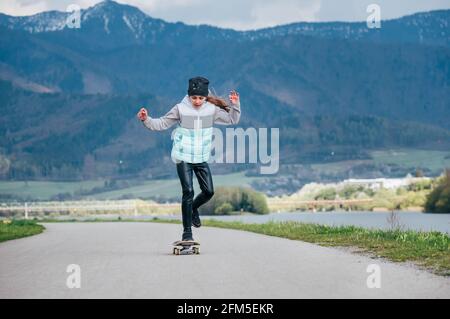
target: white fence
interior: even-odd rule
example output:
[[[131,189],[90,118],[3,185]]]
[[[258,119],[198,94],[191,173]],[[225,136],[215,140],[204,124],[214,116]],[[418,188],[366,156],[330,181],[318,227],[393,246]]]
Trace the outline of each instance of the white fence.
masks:
[[[141,200],[108,200],[104,201],[76,201],[54,202],[35,202],[13,203],[4,203],[0,204],[0,216],[6,216],[23,214],[24,218],[28,219],[33,215],[47,215],[51,214],[62,215],[69,215],[76,214],[87,215],[95,213],[123,213],[136,216],[140,214],[146,214],[146,215],[175,213],[179,211],[180,207],[180,203],[161,203],[149,202]]]

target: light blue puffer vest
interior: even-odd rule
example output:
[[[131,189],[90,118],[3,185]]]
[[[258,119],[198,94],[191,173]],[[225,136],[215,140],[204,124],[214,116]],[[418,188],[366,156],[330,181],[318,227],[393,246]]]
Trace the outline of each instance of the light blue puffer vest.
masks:
[[[188,96],[185,96],[181,103],[178,104],[178,108],[180,116],[180,126],[175,129],[172,133],[173,143],[171,154],[172,159],[177,162],[182,161],[190,163],[199,163],[208,161],[210,156],[212,139],[214,117],[216,105],[206,101],[200,108],[196,109],[191,103]]]

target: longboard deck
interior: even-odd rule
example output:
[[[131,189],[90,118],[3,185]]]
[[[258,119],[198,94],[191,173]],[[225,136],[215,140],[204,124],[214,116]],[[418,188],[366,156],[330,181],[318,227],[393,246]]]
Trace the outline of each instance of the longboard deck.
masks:
[[[197,241],[175,241],[173,244],[173,246],[198,246],[201,244]]]
[[[199,249],[200,243],[196,241],[177,241],[173,243],[173,254],[176,255],[196,254],[200,253]]]

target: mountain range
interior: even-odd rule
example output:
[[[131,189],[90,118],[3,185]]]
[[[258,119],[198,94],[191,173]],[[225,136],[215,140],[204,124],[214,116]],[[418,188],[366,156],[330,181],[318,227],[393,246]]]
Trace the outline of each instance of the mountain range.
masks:
[[[171,142],[169,132],[157,133],[146,131],[136,119],[135,114],[143,105],[148,108],[151,116],[161,116],[184,97],[189,77],[201,75],[210,79],[212,92],[224,97],[231,88],[240,92],[242,108],[241,127],[280,127],[281,163],[300,163],[365,158],[369,149],[387,147],[450,148],[450,37],[448,25],[450,10],[424,12],[382,22],[381,29],[369,29],[365,22],[295,23],[251,31],[239,31],[204,25],[187,25],[181,22],[171,23],[151,17],[135,7],[110,1],[105,1],[81,11],[80,28],[69,28],[66,23],[70,13],[51,11],[23,17],[16,17],[0,14],[0,138],[0,175],[4,179],[74,179],[104,176],[165,176],[175,174],[167,169],[172,163],[169,158]],[[216,169],[223,172],[243,169],[249,165],[224,165]]]

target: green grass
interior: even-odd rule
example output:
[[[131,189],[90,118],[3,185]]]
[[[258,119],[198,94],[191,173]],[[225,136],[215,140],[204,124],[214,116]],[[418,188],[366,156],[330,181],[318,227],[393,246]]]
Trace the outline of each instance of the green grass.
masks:
[[[390,150],[382,150],[370,152],[375,164],[395,164],[406,168],[413,167],[418,167],[427,168],[433,171],[441,171],[447,167],[450,167],[450,158],[444,158],[449,156],[450,152],[429,150],[411,149],[394,149]]]
[[[10,224],[6,224],[0,221],[0,242],[34,235],[38,234],[44,231],[45,227],[39,224],[35,221],[17,220],[13,220]]]
[[[447,167],[450,167],[450,158],[445,158],[450,155],[450,152],[442,151],[401,148],[400,148],[394,149],[368,151],[372,159],[364,160],[352,160],[320,164],[312,164],[311,166],[313,170],[331,174],[338,174],[346,171],[354,166],[361,164],[394,164],[404,168],[427,168],[434,172],[440,172]]]
[[[54,195],[67,192],[72,193],[78,190],[90,190],[94,188],[103,186],[104,181],[91,181],[69,182],[59,182],[37,181],[0,181],[0,194],[9,194],[24,197],[29,196],[37,200],[49,200]]]
[[[246,224],[239,222],[225,222],[213,220],[205,220],[203,224],[207,226],[243,230],[273,236],[314,243],[324,246],[357,247],[359,251],[387,259],[396,262],[411,262],[428,269],[438,274],[448,276],[450,275],[450,237],[446,234],[438,232],[424,232],[395,230],[391,231],[366,229],[352,226],[331,227],[331,226],[293,222],[270,222],[263,224]]]
[[[141,185],[102,193],[94,195],[96,199],[116,199],[126,194],[130,194],[135,197],[146,197],[159,195],[163,195],[167,197],[180,197],[181,187],[178,177],[177,179],[155,180],[151,180]],[[244,172],[221,175],[213,175],[214,187],[225,186],[249,186],[252,181],[261,177],[247,177]],[[195,176],[194,179],[194,190],[196,194],[200,192]]]
[[[145,197],[153,196],[162,195],[169,197],[173,197],[179,195],[180,189],[179,191],[180,186],[177,184],[175,179],[169,179],[165,180],[151,180],[140,185],[106,192],[100,193],[93,195],[96,199],[102,200],[109,199],[117,199],[124,195],[130,195],[135,198],[140,197],[140,198]]]
[[[50,200],[51,197],[60,193],[72,193],[78,190],[84,190],[88,191],[96,187],[102,187],[104,183],[103,179],[98,181],[55,182],[21,181],[0,181],[0,194],[9,194],[24,197],[29,196],[36,200]],[[89,196],[99,200],[110,199],[117,199],[124,195],[130,195],[135,198],[140,197],[162,196],[171,197],[180,197],[181,187],[178,178],[171,179],[149,180],[137,186],[133,186],[117,190],[104,192]],[[249,186],[252,181],[262,177],[247,177],[244,172],[221,175],[214,175],[213,179],[215,187],[222,186]],[[196,194],[201,192],[195,180],[194,185]]]
[[[364,253],[396,262],[411,262],[439,275],[450,276],[450,238],[447,234],[438,232],[426,232],[391,230],[380,230],[366,229],[353,226],[331,226],[294,222],[270,222],[262,224],[250,224],[239,222],[227,222],[209,219],[205,217],[202,222],[203,226],[232,229],[252,232],[272,236],[308,242],[324,246],[357,248],[357,252]],[[155,217],[151,220],[143,220],[139,222],[147,222],[181,224],[180,220],[169,220]],[[91,222],[137,222],[137,220],[127,219],[106,220],[99,219],[86,221]],[[50,222],[58,220],[48,220],[45,222]]]

